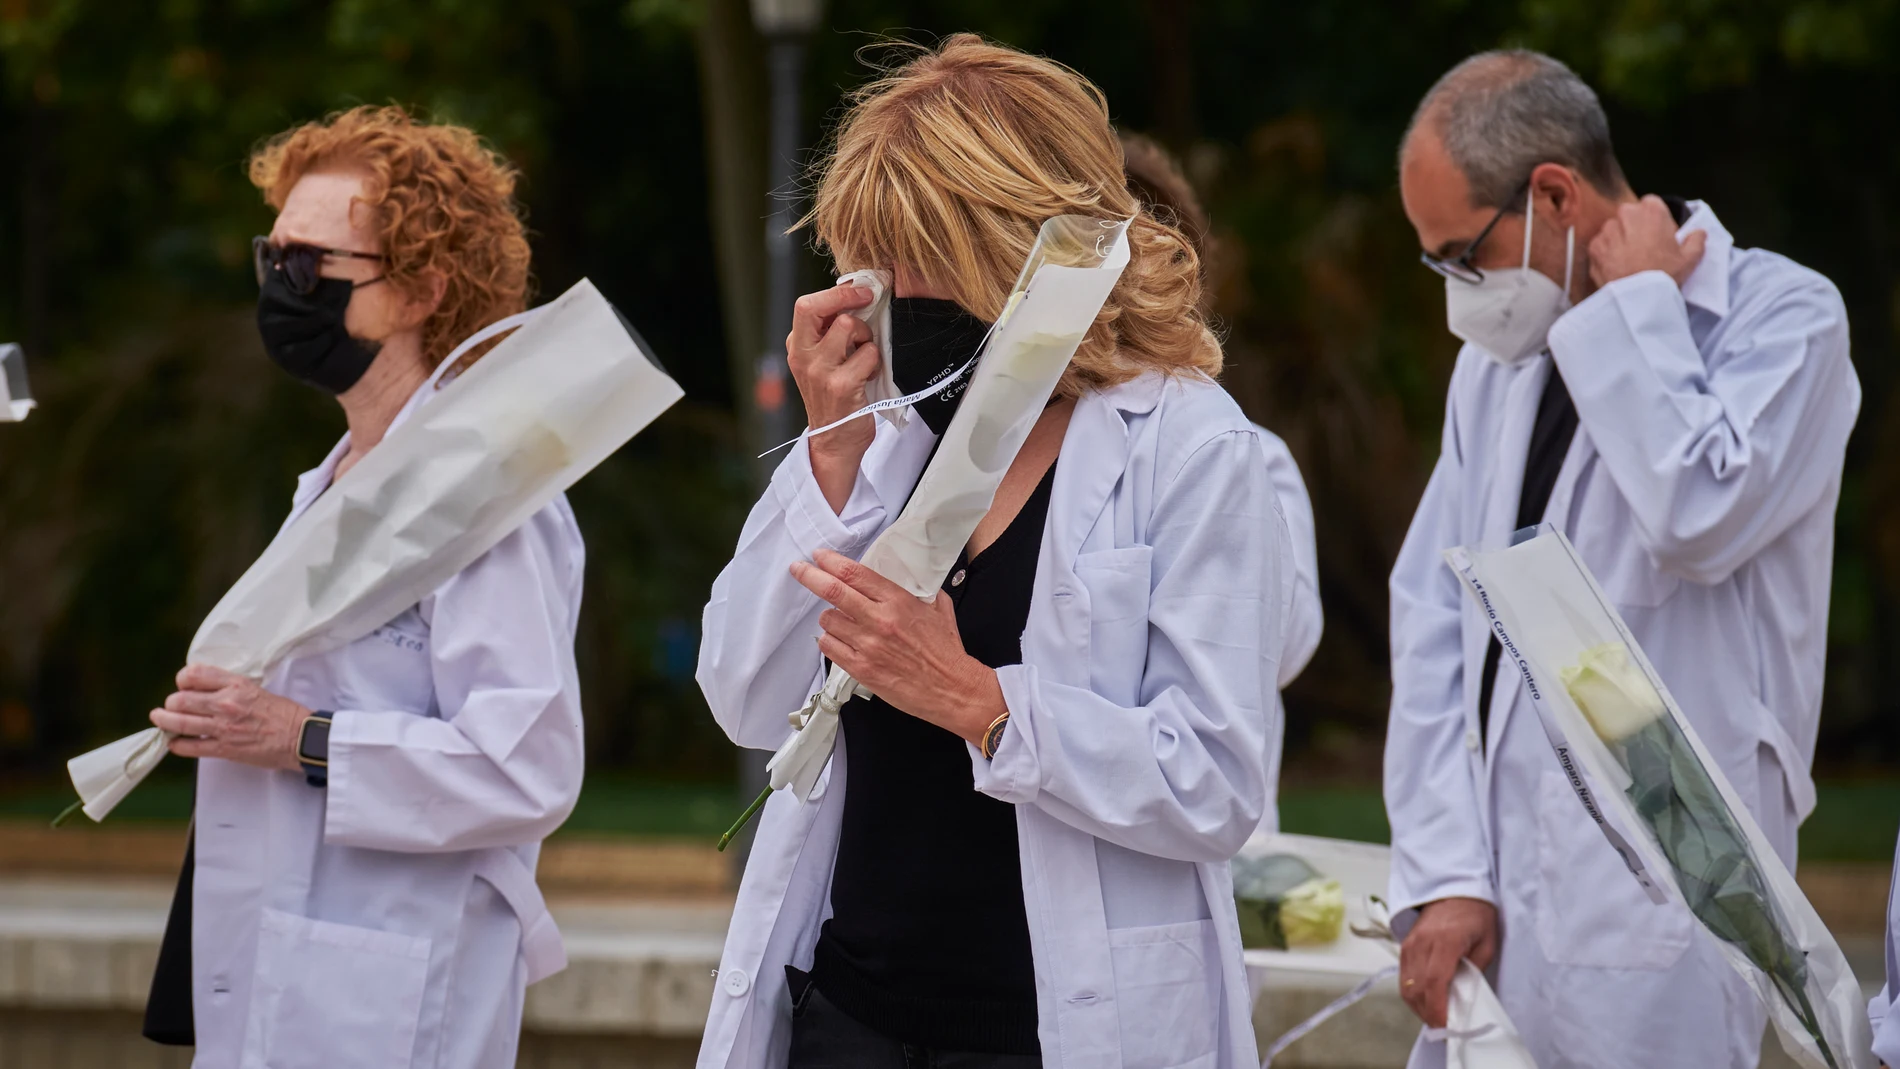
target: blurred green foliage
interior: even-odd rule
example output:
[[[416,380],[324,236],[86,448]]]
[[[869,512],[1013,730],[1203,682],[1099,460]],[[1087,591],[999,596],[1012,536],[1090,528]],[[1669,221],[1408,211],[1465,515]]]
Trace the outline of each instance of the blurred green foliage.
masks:
[[[342,427],[334,405],[274,373],[249,330],[247,242],[270,218],[242,174],[247,149],[281,128],[357,102],[396,100],[477,128],[520,165],[544,296],[587,274],[634,320],[687,388],[689,400],[574,490],[590,554],[582,652],[593,764],[686,778],[729,775],[731,755],[689,679],[699,606],[750,502],[752,469],[735,422],[716,283],[695,31],[705,0],[332,0],[166,0],[134,5],[87,0],[0,0],[0,338],[28,342],[43,407],[27,425],[0,427],[0,767],[49,769],[74,749],[132,727],[162,694],[198,618],[264,545],[285,511],[295,473],[317,462]],[[805,109],[812,140],[865,70],[853,53],[888,30],[915,39],[966,28],[1065,60],[1105,88],[1118,124],[1150,133],[1180,153],[1217,223],[1209,276],[1231,356],[1227,383],[1252,414],[1288,439],[1306,474],[1318,515],[1328,636],[1290,695],[1290,778],[1375,775],[1386,693],[1385,576],[1432,460],[1452,354],[1436,278],[1421,269],[1394,190],[1395,145],[1418,95],[1448,66],[1477,48],[1526,43],[1566,59],[1603,91],[1625,168],[1638,189],[1708,198],[1743,244],[1774,248],[1828,273],[1848,296],[1865,399],[1843,496],[1822,760],[1834,766],[1891,762],[1900,746],[1900,718],[1878,668],[1900,654],[1900,463],[1892,350],[1900,293],[1896,79],[1900,72],[1896,0],[1431,0],[1348,4],[1202,0],[834,0],[814,44]]]

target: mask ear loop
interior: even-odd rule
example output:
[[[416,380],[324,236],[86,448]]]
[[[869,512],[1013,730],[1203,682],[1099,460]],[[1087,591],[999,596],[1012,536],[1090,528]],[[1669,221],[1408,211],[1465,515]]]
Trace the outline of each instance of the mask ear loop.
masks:
[[[1574,262],[1575,227],[1573,226],[1567,230],[1566,243],[1566,264],[1563,299],[1565,308],[1571,307],[1571,299]]]
[[[1527,190],[1526,196],[1527,200],[1525,230],[1521,267],[1529,270],[1534,218],[1534,190]]]

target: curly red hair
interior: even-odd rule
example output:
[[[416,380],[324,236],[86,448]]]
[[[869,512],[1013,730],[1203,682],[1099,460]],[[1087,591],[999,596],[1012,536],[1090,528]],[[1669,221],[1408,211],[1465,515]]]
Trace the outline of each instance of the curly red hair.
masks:
[[[367,176],[363,201],[374,213],[388,260],[387,280],[411,297],[426,297],[430,274],[446,280],[442,302],[423,328],[423,353],[431,368],[439,364],[459,341],[489,323],[525,308],[530,288],[530,250],[515,193],[518,171],[465,126],[419,122],[400,106],[363,106],[353,108],[275,135],[251,154],[248,176],[273,209],[281,210],[292,188],[303,175],[328,168],[361,171]]]

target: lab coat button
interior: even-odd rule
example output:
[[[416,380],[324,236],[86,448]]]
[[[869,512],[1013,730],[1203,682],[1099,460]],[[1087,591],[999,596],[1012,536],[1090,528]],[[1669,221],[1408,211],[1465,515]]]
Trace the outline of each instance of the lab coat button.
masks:
[[[1477,753],[1481,747],[1481,740],[1479,735],[1476,730],[1468,730],[1465,734],[1464,739],[1464,743],[1467,750],[1473,753]]]
[[[723,980],[725,989],[728,995],[736,998],[745,995],[750,986],[750,979],[745,971],[738,969],[723,970]]]

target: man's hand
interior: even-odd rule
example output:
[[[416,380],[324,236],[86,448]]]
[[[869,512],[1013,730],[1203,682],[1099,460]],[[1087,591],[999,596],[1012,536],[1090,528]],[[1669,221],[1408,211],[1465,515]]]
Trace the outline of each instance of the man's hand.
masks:
[[[1666,204],[1658,196],[1650,195],[1635,203],[1621,205],[1614,216],[1603,225],[1588,247],[1591,278],[1598,287],[1649,270],[1659,270],[1669,275],[1679,286],[1683,285],[1703,256],[1707,235],[1702,231],[1693,231],[1679,242],[1676,236],[1678,227]]]
[[[297,746],[302,724],[312,711],[297,703],[262,689],[255,681],[219,668],[193,664],[181,670],[176,679],[179,690],[168,697],[163,708],[151,712],[151,723],[178,736],[171,741],[170,752],[184,758],[216,757],[269,769],[298,770]]]
[[[1423,905],[1418,920],[1401,945],[1400,964],[1400,992],[1405,1002],[1427,1027],[1440,1028],[1446,1027],[1449,986],[1461,959],[1468,959],[1481,970],[1487,967],[1495,956],[1498,944],[1497,909],[1490,903],[1472,898],[1447,898]]]

